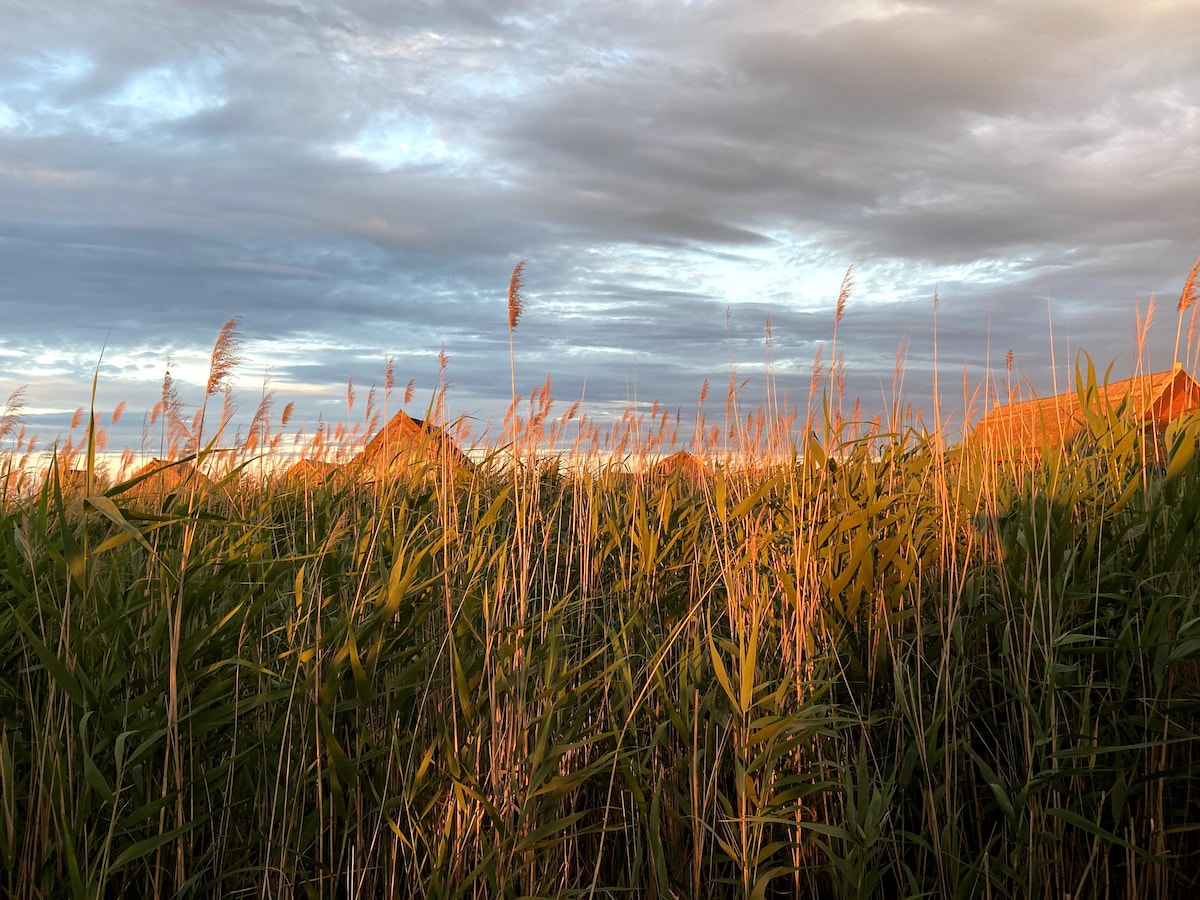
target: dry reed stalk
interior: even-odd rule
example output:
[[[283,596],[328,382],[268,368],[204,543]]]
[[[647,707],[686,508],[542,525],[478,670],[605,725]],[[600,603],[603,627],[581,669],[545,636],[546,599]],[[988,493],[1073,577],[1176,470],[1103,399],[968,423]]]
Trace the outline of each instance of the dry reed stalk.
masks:
[[[149,424],[153,425],[161,419],[162,423],[160,438],[159,456],[169,459],[175,456],[180,445],[191,441],[191,433],[188,427],[182,420],[182,402],[179,396],[178,389],[169,370],[165,371],[161,389],[161,398],[151,410]]]
[[[836,342],[836,330],[844,314],[849,299],[853,290],[854,283],[853,278],[854,264],[850,264],[843,278],[839,291],[835,314],[834,333],[834,339]]]
[[[126,448],[121,455],[119,467],[117,475],[118,480],[125,480],[133,470],[135,458],[134,451],[130,448]]]
[[[813,407],[814,400],[823,383],[825,375],[822,359],[824,344],[819,344],[814,358],[810,378],[807,405],[807,410],[804,430],[806,435],[811,431],[815,418],[815,411]]]
[[[937,330],[937,312],[940,300],[939,291],[935,286],[933,299],[933,413],[935,428],[936,446],[939,451],[943,450],[944,446],[941,442],[943,435],[943,430],[941,426],[940,397],[939,368]],[[938,459],[942,460],[942,454],[938,452]]]
[[[223,397],[221,415],[217,431],[218,435],[222,434],[236,413],[237,409],[234,399],[234,393],[231,387],[227,386],[223,392]]]
[[[1005,364],[1006,370],[1006,386],[1007,402],[1013,402],[1013,392],[1012,373],[1014,362],[1014,352],[1011,348],[1007,351]]]
[[[243,450],[247,454],[252,454],[258,447],[269,443],[270,418],[274,392],[267,390],[264,382],[264,389],[259,403],[252,418]]]
[[[515,376],[515,358],[514,333],[525,307],[525,300],[523,295],[525,260],[521,260],[514,267],[511,273],[507,296],[507,313],[510,365],[511,412],[513,428],[512,435],[512,447],[515,463],[516,442],[519,425],[517,410],[519,400],[516,389]],[[518,488],[514,480],[514,491]]]
[[[838,328],[853,290],[854,283],[853,279],[854,263],[847,268],[840,286],[835,311],[835,318],[831,346],[831,373],[833,377],[834,395],[831,399],[835,412],[835,431],[839,430],[843,420],[842,409],[844,386],[844,352],[839,353],[838,342]]]
[[[1187,334],[1187,341],[1188,353],[1186,367],[1192,374],[1195,378],[1195,362],[1192,356],[1195,340],[1197,325],[1198,314],[1200,314],[1200,306],[1193,306],[1189,320],[1189,328]]]
[[[903,337],[899,345],[895,356],[892,384],[892,396],[890,405],[885,401],[889,417],[889,430],[894,434],[899,434],[901,430],[902,420],[900,409],[904,376],[904,366],[907,350],[907,337]]]
[[[1135,373],[1138,377],[1146,372],[1145,360],[1145,351],[1147,344],[1148,333],[1152,323],[1156,307],[1156,296],[1151,293],[1147,306],[1145,316],[1142,316],[1140,306],[1135,306],[1135,340],[1137,352],[1137,363]]]

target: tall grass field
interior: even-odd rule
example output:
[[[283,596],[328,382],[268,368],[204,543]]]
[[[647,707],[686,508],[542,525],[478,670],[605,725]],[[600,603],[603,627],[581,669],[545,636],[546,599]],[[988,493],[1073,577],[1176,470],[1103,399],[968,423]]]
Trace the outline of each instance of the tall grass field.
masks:
[[[733,388],[716,425],[696,416],[698,466],[654,467],[670,449],[674,418],[631,414],[609,432],[551,408],[548,385],[513,405],[500,449],[474,464],[435,450],[445,433],[430,429],[428,462],[390,471],[312,466],[288,474],[265,425],[236,447],[203,410],[185,429],[165,398],[156,416],[184,434],[165,476],[100,464],[104,416],[85,415],[74,443],[42,474],[9,412],[0,445],[0,895],[15,897],[945,897],[1044,898],[1193,896],[1200,884],[1200,418],[1184,417],[1155,439],[1118,406],[1096,404],[1097,375],[1082,361],[1076,383],[1090,415],[1083,440],[1024,456],[948,442],[900,413],[861,427],[824,381],[807,422],[767,408],[743,411]],[[217,353],[206,399],[218,396],[235,355]]]

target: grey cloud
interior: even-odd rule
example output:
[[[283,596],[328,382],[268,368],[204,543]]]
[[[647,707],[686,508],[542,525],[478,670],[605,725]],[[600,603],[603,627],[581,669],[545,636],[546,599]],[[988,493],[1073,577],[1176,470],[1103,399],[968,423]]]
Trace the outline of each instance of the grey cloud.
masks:
[[[552,375],[561,397],[585,390],[599,409],[628,397],[636,358],[639,389],[686,408],[705,379],[721,379],[730,359],[762,387],[765,318],[771,316],[777,368],[801,396],[818,346],[829,348],[837,276],[857,261],[857,288],[838,333],[852,388],[877,396],[907,333],[912,395],[929,397],[934,346],[932,296],[938,290],[937,359],[981,377],[1011,347],[1043,389],[1048,385],[1046,295],[1050,293],[1059,366],[1083,345],[1100,358],[1130,359],[1132,305],[1159,293],[1162,321],[1199,249],[1194,204],[1200,185],[1200,141],[1196,141],[1200,22],[1186,1],[1131,9],[1123,3],[878,4],[733,2],[423,3],[42,3],[0,3],[0,238],[1,394],[18,373],[3,350],[27,350],[26,361],[69,345],[80,383],[105,336],[122,361],[117,384],[142,397],[135,379],[173,353],[203,357],[222,320],[240,313],[261,365],[279,385],[327,385],[330,399],[307,406],[335,409],[347,376],[372,380],[386,355],[396,355],[429,392],[438,383],[437,348],[445,344],[453,398],[485,419],[508,402],[504,292],[513,263],[527,257],[531,305],[516,337],[521,381]],[[1171,358],[1166,326],[1148,349]],[[834,278],[826,294],[811,284]]]

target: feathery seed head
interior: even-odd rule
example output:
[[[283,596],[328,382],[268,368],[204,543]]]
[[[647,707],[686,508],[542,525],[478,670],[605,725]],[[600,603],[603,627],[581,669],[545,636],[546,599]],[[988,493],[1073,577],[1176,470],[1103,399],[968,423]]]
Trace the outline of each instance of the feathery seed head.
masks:
[[[19,426],[21,419],[21,411],[24,407],[25,386],[17,388],[10,394],[0,415],[0,441],[4,440]]]
[[[839,291],[835,316],[835,325],[840,322],[844,314],[845,308],[853,289],[853,278],[854,264],[851,264],[848,268],[842,281]]]
[[[206,396],[220,392],[228,388],[233,369],[243,360],[239,354],[243,341],[239,332],[240,316],[235,316],[227,321],[222,327],[213,348],[210,364],[209,376],[206,388]]]
[[[524,310],[525,302],[522,292],[524,287],[524,271],[525,261],[521,260],[517,263],[512,272],[508,293],[508,324],[510,332],[515,329]]]
[[[1200,295],[1200,259],[1198,259],[1186,279],[1177,308],[1179,312],[1185,311],[1195,304]]]

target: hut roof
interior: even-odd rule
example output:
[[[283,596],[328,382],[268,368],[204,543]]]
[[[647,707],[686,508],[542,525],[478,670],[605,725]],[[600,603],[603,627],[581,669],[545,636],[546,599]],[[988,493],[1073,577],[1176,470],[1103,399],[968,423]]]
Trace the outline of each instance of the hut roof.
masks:
[[[680,473],[694,483],[701,483],[709,476],[709,470],[704,461],[689,451],[681,450],[659,461],[654,468],[655,475],[667,477]]]
[[[455,466],[467,466],[466,457],[444,430],[399,411],[391,419],[370,441],[352,462],[362,464],[378,471],[391,471],[408,468],[420,462],[434,463],[445,460]]]
[[[307,483],[313,483],[323,481],[339,468],[336,464],[330,462],[306,458],[302,458],[288,467],[283,474],[284,480],[301,480]]]
[[[1024,401],[996,407],[984,416],[971,432],[969,440],[972,445],[1016,455],[1038,455],[1044,446],[1065,446],[1086,429],[1086,418],[1078,390],[1046,398]],[[1097,386],[1094,410],[1104,413],[1117,410],[1127,401],[1125,412],[1145,428],[1157,431],[1185,413],[1200,409],[1200,385],[1177,366],[1174,370],[1155,373]]]
[[[180,486],[185,484],[190,487],[197,487],[211,484],[211,480],[191,463],[175,463],[154,458],[134,472],[130,479],[144,478],[133,490],[168,493],[177,490]]]

